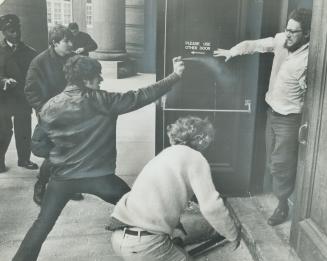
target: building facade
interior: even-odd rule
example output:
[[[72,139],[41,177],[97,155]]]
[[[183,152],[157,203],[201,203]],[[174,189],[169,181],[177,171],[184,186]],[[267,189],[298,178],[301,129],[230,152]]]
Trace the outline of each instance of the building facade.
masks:
[[[90,33],[100,44],[100,53],[106,56],[129,53],[145,53],[156,46],[157,50],[158,78],[165,76],[171,69],[170,58],[181,53],[191,56],[189,50],[196,44],[206,50],[211,42],[218,46],[227,47],[246,38],[258,38],[284,29],[289,11],[299,6],[312,7],[313,13],[308,70],[308,88],[301,128],[299,132],[300,146],[294,213],[292,217],[291,244],[303,261],[327,261],[327,210],[326,199],[327,177],[326,173],[327,139],[327,79],[327,2],[323,0],[223,0],[219,1],[171,0],[148,1],[116,0],[58,0],[48,1],[48,10],[43,0],[24,0],[24,5],[18,0],[7,0],[0,3],[0,14],[15,13],[21,17],[23,28],[23,39],[38,49],[45,49],[47,45],[47,22],[50,26],[58,22],[66,24],[72,21],[79,23],[81,29]],[[263,162],[262,133],[264,113],[263,96],[265,92],[264,86],[269,76],[268,60],[257,57],[245,58],[241,64],[231,63],[231,69],[238,74],[235,87],[231,82],[219,82],[202,67],[188,62],[190,70],[187,75],[195,81],[186,80],[190,87],[181,93],[175,92],[164,100],[158,108],[157,137],[158,151],[166,145],[164,133],[166,123],[197,108],[197,115],[206,116],[205,112],[209,109],[212,121],[219,126],[228,126],[219,135],[216,145],[207,156],[213,169],[223,186],[233,189],[227,193],[237,192],[245,195],[249,192],[256,192],[263,183],[259,178],[260,172],[255,169]],[[156,17],[149,13],[154,7],[152,2],[157,2],[158,32],[146,22]],[[223,68],[213,67],[225,75],[229,72]],[[197,23],[206,30],[193,30]],[[159,41],[150,41],[157,32]],[[190,8],[191,1],[197,8]],[[151,42],[151,48],[144,47]],[[218,85],[220,92],[214,92]],[[200,41],[192,41],[197,37]],[[235,112],[240,114],[230,116]]]
[[[56,24],[60,24],[67,25],[71,22],[78,22],[80,30],[88,33],[95,39],[99,46],[98,50],[95,52],[94,57],[104,60],[119,60],[128,57],[135,59],[137,66],[137,71],[142,72],[151,73],[155,73],[155,49],[156,29],[155,25],[156,15],[156,6],[155,1],[145,0],[128,0],[124,1],[110,0],[105,1],[101,0],[47,0],[47,15],[48,27],[50,28]]]

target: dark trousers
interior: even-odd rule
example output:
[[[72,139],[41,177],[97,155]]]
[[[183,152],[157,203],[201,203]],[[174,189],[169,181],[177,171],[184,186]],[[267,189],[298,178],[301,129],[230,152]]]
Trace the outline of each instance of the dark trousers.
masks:
[[[12,261],[32,261],[37,260],[41,247],[47,236],[51,230],[64,207],[74,193],[86,193],[95,195],[112,204],[116,204],[121,197],[130,190],[129,186],[121,179],[114,174],[101,177],[61,181],[54,180],[50,180],[42,203],[40,212],[37,219],[27,233]]]
[[[14,133],[16,141],[16,146],[18,158],[18,161],[25,161],[30,159],[31,151],[31,116],[30,112],[25,113],[23,112],[19,112],[12,114],[4,112],[0,112],[0,164],[4,163],[6,153],[10,143],[13,132],[14,127]]]
[[[282,202],[285,202],[292,193],[294,189],[297,168],[298,148],[298,142],[297,138],[298,134],[298,130],[301,122],[301,114],[281,115],[269,109],[267,113],[266,138],[266,147],[267,167],[269,172],[273,178],[273,192],[278,199]]]

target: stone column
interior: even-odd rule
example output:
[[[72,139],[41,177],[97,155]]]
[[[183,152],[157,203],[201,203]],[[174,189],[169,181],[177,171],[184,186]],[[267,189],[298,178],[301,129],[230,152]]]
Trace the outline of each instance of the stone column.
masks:
[[[95,59],[111,61],[123,60],[126,58],[125,37],[125,0],[98,0],[93,2],[93,28],[89,31],[98,44],[98,48],[92,55]]]
[[[22,36],[22,40],[35,49],[39,52],[47,48],[48,44],[47,12],[46,1],[44,0],[0,0],[0,15],[9,14],[15,14],[19,17],[21,22]]]

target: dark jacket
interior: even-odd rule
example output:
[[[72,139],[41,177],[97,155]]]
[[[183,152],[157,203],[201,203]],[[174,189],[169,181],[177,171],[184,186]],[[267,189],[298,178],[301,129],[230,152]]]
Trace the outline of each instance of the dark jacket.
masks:
[[[91,37],[89,34],[83,32],[79,32],[76,36],[73,37],[73,46],[74,50],[79,49],[77,48],[83,47],[85,51],[79,54],[84,55],[88,56],[89,54],[89,52],[96,50],[98,47],[96,43]]]
[[[0,111],[6,111],[11,113],[18,112],[25,112],[31,113],[31,108],[26,100],[24,93],[25,80],[28,68],[32,60],[37,54],[35,50],[22,42],[19,42],[16,49],[14,50],[9,46],[4,39],[0,44]],[[7,78],[12,78],[16,80],[17,84],[15,87],[9,88],[5,91],[3,90],[4,84],[3,80]]]
[[[36,111],[40,111],[42,107],[49,99],[62,92],[66,86],[66,82],[63,71],[63,67],[65,63],[70,56],[60,57],[54,50],[52,46],[47,49],[34,58],[29,67],[26,79],[25,94],[28,102]]]
[[[50,161],[54,165],[53,172],[53,178],[65,180],[71,179],[97,177],[107,175],[114,174],[116,166],[116,123],[119,115],[125,113],[138,109],[154,101],[170,90],[172,85],[180,78],[176,73],[171,75],[149,87],[125,93],[111,93],[100,90],[82,89],[76,86],[69,86],[61,93],[47,102],[43,107],[39,115],[42,128],[46,131],[54,146],[50,153]]]

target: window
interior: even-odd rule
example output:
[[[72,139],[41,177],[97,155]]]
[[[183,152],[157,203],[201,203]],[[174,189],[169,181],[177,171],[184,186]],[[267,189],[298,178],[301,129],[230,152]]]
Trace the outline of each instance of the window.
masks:
[[[86,23],[87,27],[92,27],[93,25],[93,15],[92,0],[87,0],[86,5]]]
[[[67,25],[71,22],[72,18],[71,9],[71,3],[64,2],[66,3],[62,4],[64,5],[63,10],[63,24]]]
[[[61,15],[62,17],[61,10],[61,3],[57,2],[55,2],[54,5],[54,11],[53,15],[54,19],[53,20],[54,24],[61,24],[62,22]]]
[[[71,21],[72,23],[72,1],[70,0],[48,0],[47,2],[48,22],[48,26],[51,27],[55,25],[55,24],[59,24],[68,25]]]
[[[47,2],[47,18],[48,24],[51,24],[52,22],[52,3],[48,1]]]

